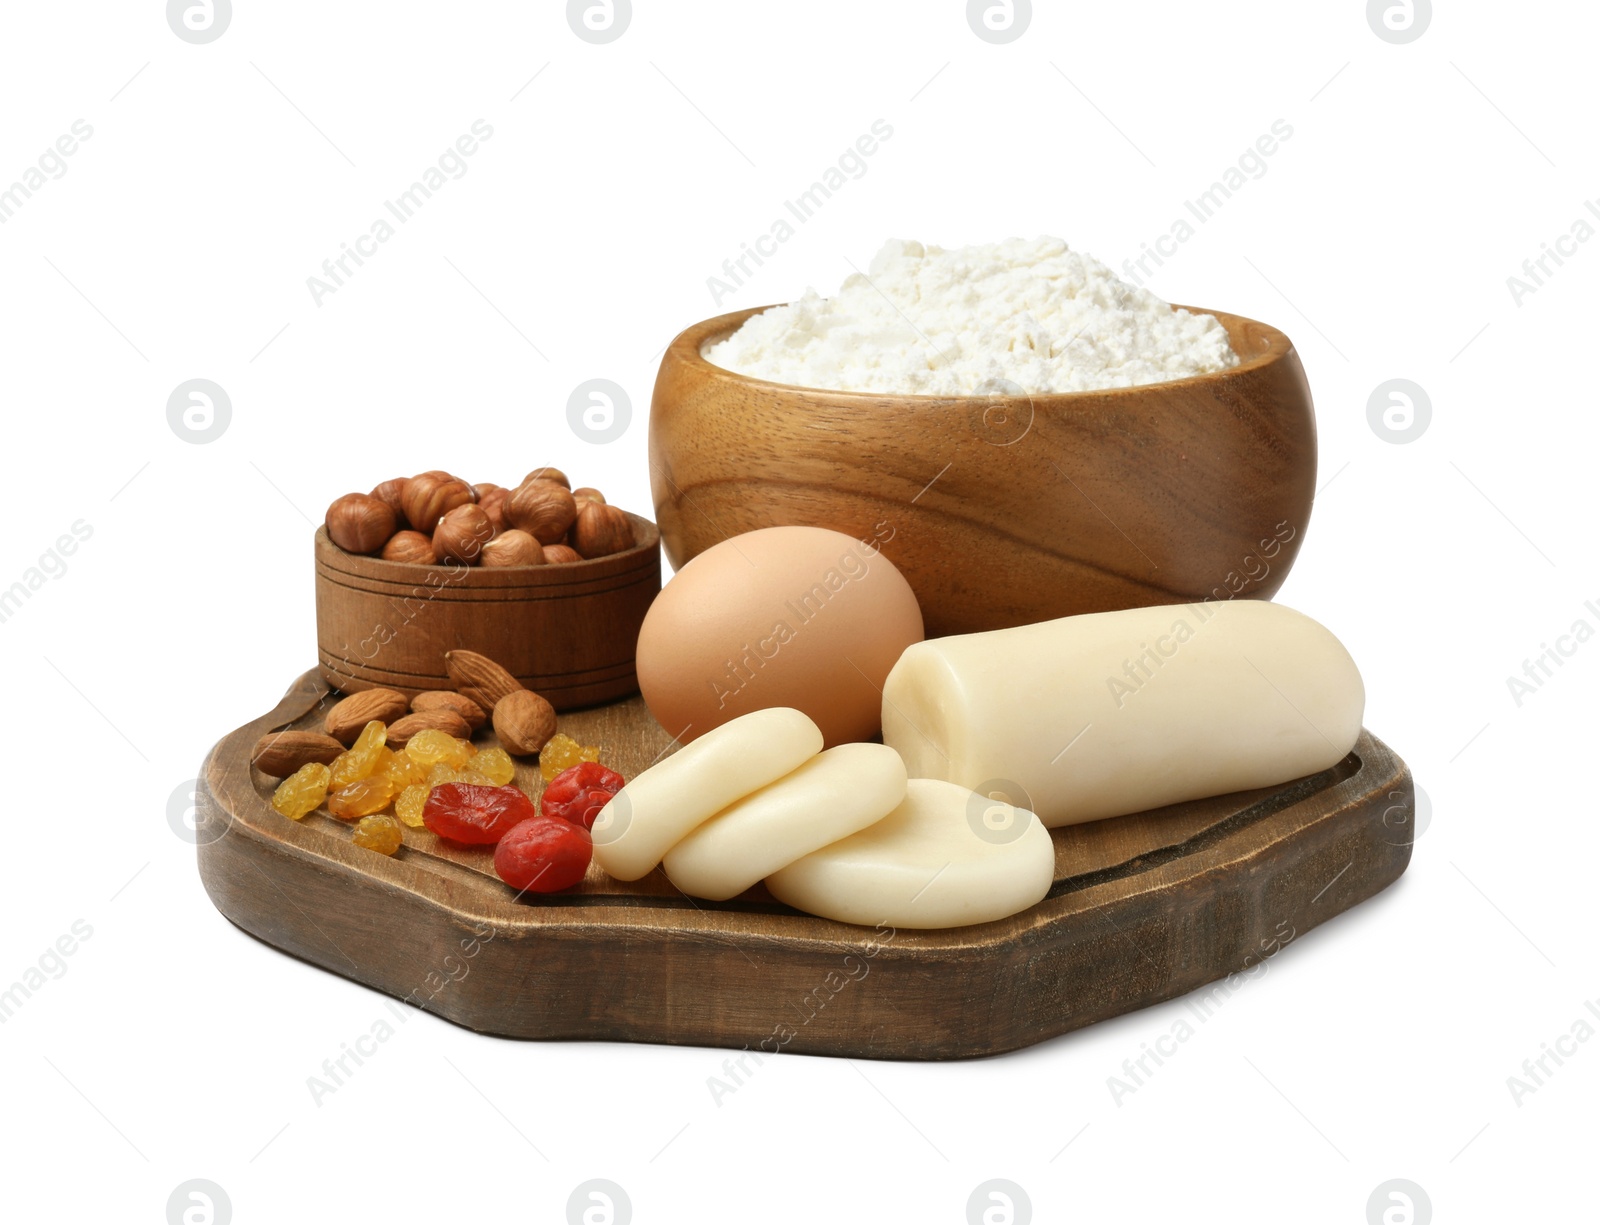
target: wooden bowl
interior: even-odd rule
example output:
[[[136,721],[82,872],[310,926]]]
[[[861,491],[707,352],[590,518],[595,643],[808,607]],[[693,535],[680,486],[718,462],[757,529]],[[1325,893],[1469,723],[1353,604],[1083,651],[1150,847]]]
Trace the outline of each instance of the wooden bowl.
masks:
[[[668,558],[676,568],[729,535],[776,525],[819,525],[879,544],[919,596],[929,636],[1003,628],[1079,613],[1237,596],[1270,597],[1282,584],[1304,538],[1315,488],[1316,450],[1311,395],[1300,360],[1287,336],[1266,324],[1214,310],[1241,361],[1231,370],[1134,388],[1065,394],[972,397],[898,396],[801,388],[747,377],[710,364],[701,353],[765,307],[715,317],[685,330],[667,348],[655,383],[649,434],[653,499]]]
[[[315,535],[319,671],[332,687],[347,692],[385,686],[413,696],[422,691],[453,688],[442,658],[449,649],[471,649],[494,659],[560,710],[617,700],[637,692],[634,659],[636,641],[645,613],[661,587],[660,534],[651,521],[629,513],[637,544],[624,552],[581,562],[500,568],[414,565],[347,553],[332,543],[323,527]]]

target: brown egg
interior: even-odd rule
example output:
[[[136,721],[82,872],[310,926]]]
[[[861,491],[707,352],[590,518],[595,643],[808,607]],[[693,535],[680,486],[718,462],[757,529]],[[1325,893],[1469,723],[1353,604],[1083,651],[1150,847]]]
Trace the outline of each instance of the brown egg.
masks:
[[[655,719],[685,743],[736,717],[758,709],[787,706],[801,710],[817,723],[828,745],[873,738],[880,729],[882,684],[904,648],[924,638],[922,612],[904,576],[874,548],[842,533],[812,527],[774,527],[729,538],[694,558],[668,582],[647,613],[637,644],[637,670],[641,691]]]

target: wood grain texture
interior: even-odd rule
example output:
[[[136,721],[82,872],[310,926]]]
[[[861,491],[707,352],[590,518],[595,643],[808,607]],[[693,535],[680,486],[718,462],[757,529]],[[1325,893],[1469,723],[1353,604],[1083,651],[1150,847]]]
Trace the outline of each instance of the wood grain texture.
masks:
[[[516,1037],[649,1041],[893,1059],[958,1058],[1011,1050],[1244,973],[1313,927],[1386,887],[1408,866],[1412,783],[1404,764],[1368,733],[1338,767],[1287,785],[1054,831],[1057,880],[1044,902],[1004,921],[945,931],[873,930],[812,917],[779,905],[760,886],[724,904],[689,900],[658,872],[624,885],[598,871],[569,893],[520,900],[492,874],[490,850],[447,847],[426,831],[406,830],[406,847],[392,860],[352,845],[349,827],[321,813],[293,823],[267,805],[274,782],[250,768],[250,748],[267,730],[314,726],[331,697],[316,671],[299,679],[275,710],[224,738],[206,760],[197,791],[199,866],[206,889],[223,915],[269,944],[475,1030]],[[672,746],[636,698],[563,717],[561,730],[594,744],[630,778]],[[525,764],[518,781],[537,795],[537,769]]]
[[[921,602],[929,636],[1009,627],[1079,613],[1234,596],[1269,597],[1280,587],[1306,531],[1315,486],[1316,448],[1311,396],[1298,355],[1285,334],[1265,324],[1216,311],[1242,364],[1227,371],[1144,387],[1032,397],[899,397],[798,388],[752,379],[715,367],[701,357],[702,347],[731,333],[760,307],[707,320],[681,333],[665,351],[653,395],[649,445],[654,503],[669,561],[676,568],[729,535],[776,525],[816,525],[882,544],[883,553],[902,570]]]
[[[615,700],[637,692],[634,658],[640,624],[661,586],[659,532],[649,520],[630,514],[637,544],[622,553],[574,563],[502,568],[411,565],[347,553],[333,544],[322,527],[315,533],[317,631],[321,675],[345,693],[382,685],[413,696],[420,691],[452,688],[442,658],[448,650],[470,649],[491,657],[561,710]]]

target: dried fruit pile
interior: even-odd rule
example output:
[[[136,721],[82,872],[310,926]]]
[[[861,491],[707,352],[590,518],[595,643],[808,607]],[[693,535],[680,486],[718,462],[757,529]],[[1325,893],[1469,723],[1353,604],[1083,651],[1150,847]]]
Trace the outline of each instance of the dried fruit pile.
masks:
[[[403,827],[422,828],[460,845],[495,846],[496,874],[519,892],[551,892],[581,881],[591,858],[590,828],[600,810],[623,785],[622,775],[598,763],[598,749],[556,732],[556,714],[544,699],[523,688],[504,668],[476,652],[453,651],[445,663],[458,691],[424,693],[409,702],[397,691],[378,689],[348,695],[326,713],[323,733],[296,730],[269,734],[257,744],[252,762],[266,774],[282,779],[270,802],[280,814],[298,821],[324,805],[331,816],[355,823],[353,843],[392,856],[404,844]],[[511,756],[538,755],[545,788],[540,808],[513,781],[517,770]],[[471,743],[473,733],[491,721],[500,745],[480,748]]]
[[[631,520],[592,486],[573,490],[566,475],[556,468],[533,469],[514,490],[490,483],[473,485],[439,470],[383,482],[367,494],[350,493],[333,501],[324,523],[332,542],[349,553],[380,555],[384,560],[423,565],[452,564],[500,567],[570,563],[628,550],[635,542]]]

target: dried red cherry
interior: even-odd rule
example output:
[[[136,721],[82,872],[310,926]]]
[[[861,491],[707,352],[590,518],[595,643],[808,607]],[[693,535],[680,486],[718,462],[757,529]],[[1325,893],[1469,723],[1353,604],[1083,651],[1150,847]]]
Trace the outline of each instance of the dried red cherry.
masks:
[[[468,784],[440,784],[430,791],[423,810],[423,821],[426,827],[438,835],[459,843],[474,844],[496,844],[517,824],[537,815],[532,800],[516,786],[498,787]]]
[[[559,773],[547,785],[541,800],[541,811],[544,815],[557,817],[588,829],[592,827],[600,812],[623,787],[625,782],[622,775],[596,762],[582,762]]]
[[[494,855],[495,872],[504,882],[520,892],[548,893],[567,888],[584,879],[592,854],[592,837],[583,827],[557,817],[539,815],[520,822],[500,840]]]

